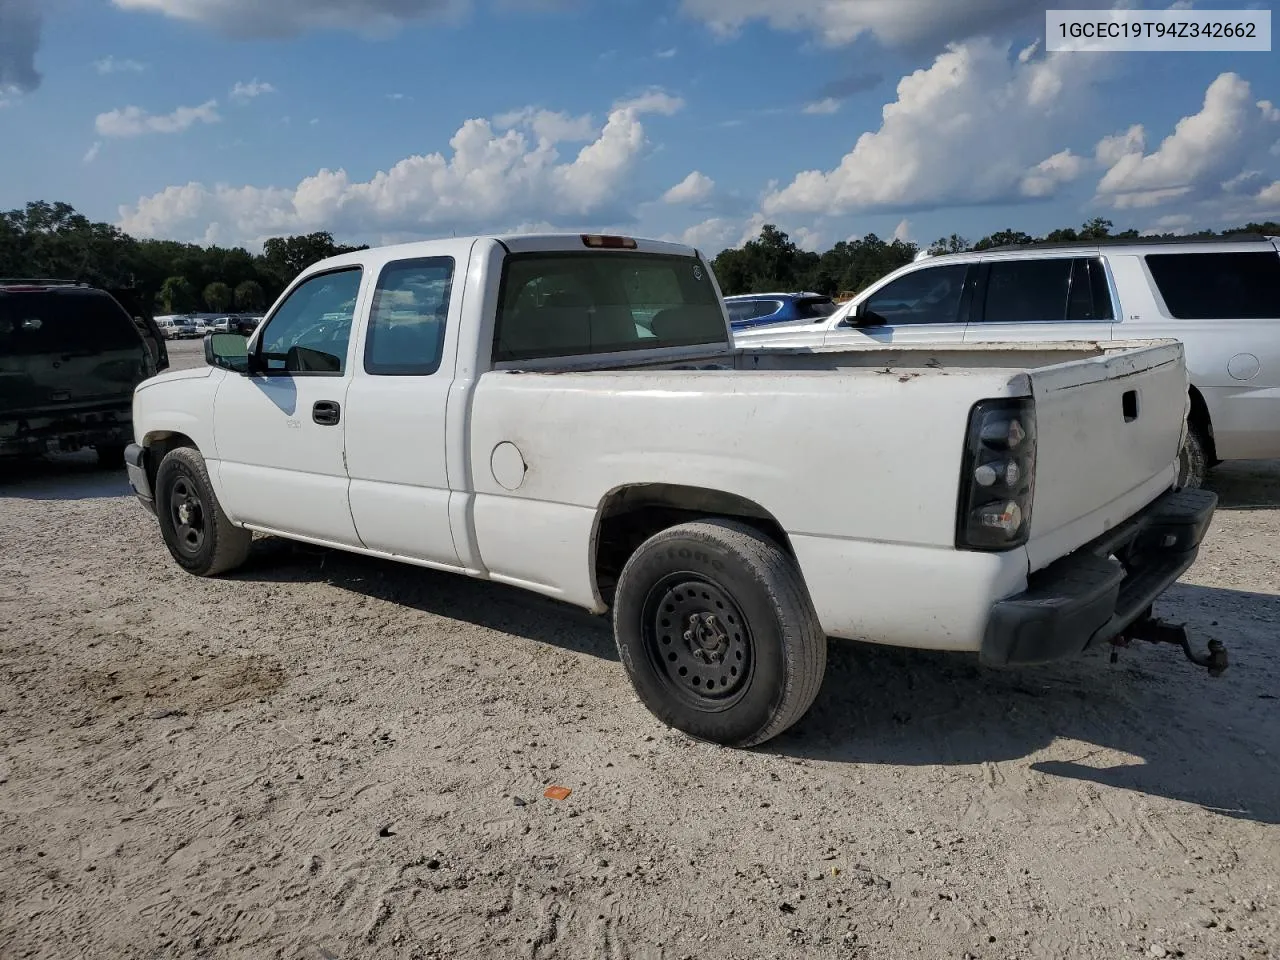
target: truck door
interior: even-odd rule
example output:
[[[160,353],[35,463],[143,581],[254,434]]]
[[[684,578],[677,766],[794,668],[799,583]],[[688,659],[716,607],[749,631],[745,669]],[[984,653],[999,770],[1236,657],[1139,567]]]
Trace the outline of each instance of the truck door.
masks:
[[[349,344],[364,271],[357,265],[311,276],[296,287],[265,324],[250,352],[253,373],[227,376],[219,388],[214,405],[214,428],[219,457],[220,498],[228,515],[250,526],[339,545],[360,546],[348,502],[348,476],[344,465],[345,403],[350,377]]]
[[[446,412],[454,371],[469,245],[464,241],[442,255],[387,261],[379,270],[347,400],[347,462],[350,479],[350,510],[361,540],[368,548],[437,566],[461,566],[449,523],[450,481],[446,457]]]

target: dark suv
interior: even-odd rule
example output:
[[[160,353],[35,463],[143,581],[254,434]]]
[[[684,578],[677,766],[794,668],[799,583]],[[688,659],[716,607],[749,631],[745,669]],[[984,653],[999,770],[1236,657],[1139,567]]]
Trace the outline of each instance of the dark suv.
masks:
[[[137,384],[168,366],[167,350],[158,328],[144,316],[132,316],[111,293],[85,285],[55,280],[0,280],[0,458],[95,448],[103,465],[123,464],[123,449],[132,439],[132,393]]]

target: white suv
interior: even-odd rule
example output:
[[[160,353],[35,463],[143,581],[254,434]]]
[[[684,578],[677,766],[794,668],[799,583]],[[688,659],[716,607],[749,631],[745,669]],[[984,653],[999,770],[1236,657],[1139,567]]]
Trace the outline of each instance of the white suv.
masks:
[[[1188,438],[1183,455],[1183,484],[1199,487],[1207,468],[1223,460],[1280,458],[1280,238],[1260,236],[1217,240],[1109,241],[999,248],[933,257],[927,256],[882,278],[833,315],[820,321],[734,333],[738,346],[783,346],[1043,340],[1047,341],[1173,338],[1183,341],[1191,384]]]

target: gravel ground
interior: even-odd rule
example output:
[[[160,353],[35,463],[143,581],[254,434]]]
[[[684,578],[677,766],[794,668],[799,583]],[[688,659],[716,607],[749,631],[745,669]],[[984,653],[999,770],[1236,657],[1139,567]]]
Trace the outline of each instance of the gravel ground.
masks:
[[[604,620],[499,586],[262,538],[247,568],[224,580],[201,581],[180,573],[120,474],[74,457],[0,476],[0,957],[540,957],[582,958],[915,957],[1274,957],[1280,954],[1280,667],[1280,463],[1221,468],[1213,479],[1223,503],[1200,560],[1158,610],[1228,644],[1233,667],[1213,681],[1170,648],[1142,647],[1021,673],[981,671],[970,658],[833,643],[828,678],[813,712],[788,734],[752,752],[711,748],[660,727],[630,694]],[[550,784],[573,790],[563,801],[543,797]]]

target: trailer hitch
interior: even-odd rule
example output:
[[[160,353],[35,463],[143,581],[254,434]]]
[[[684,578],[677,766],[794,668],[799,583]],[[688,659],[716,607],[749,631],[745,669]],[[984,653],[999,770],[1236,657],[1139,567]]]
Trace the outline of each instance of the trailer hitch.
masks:
[[[1139,619],[1124,630],[1122,634],[1111,642],[1117,647],[1128,646],[1131,641],[1143,641],[1155,643],[1169,643],[1180,647],[1189,661],[1208,670],[1210,677],[1220,677],[1228,668],[1228,655],[1225,646],[1218,639],[1209,639],[1206,652],[1199,652],[1192,647],[1191,637],[1186,624],[1173,624],[1148,615]],[[1112,663],[1117,659],[1117,651],[1112,651]]]

